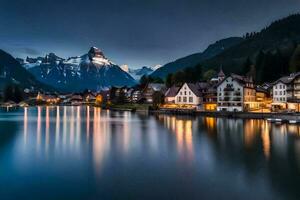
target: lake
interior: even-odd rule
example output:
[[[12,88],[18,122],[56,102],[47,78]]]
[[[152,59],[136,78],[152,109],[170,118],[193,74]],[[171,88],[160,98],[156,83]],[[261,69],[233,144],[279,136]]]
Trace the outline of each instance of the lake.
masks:
[[[115,112],[98,108],[83,107],[46,107],[24,108],[8,112],[4,110],[0,111],[0,199],[65,199],[177,199],[268,199],[272,200],[283,199],[300,199],[300,126],[283,124],[279,125],[271,124],[264,120],[248,120],[187,116],[161,115],[151,115],[127,112]]]

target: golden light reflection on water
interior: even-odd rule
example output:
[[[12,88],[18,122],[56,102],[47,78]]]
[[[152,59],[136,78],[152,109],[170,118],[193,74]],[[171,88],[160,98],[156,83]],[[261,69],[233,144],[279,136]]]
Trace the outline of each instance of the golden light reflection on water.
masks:
[[[207,130],[209,133],[213,133],[216,129],[216,118],[210,117],[205,117],[204,119],[204,123],[206,126]]]
[[[89,142],[90,128],[90,106],[87,106],[86,111],[86,134],[87,142]]]
[[[271,144],[270,137],[270,126],[267,121],[263,121],[262,123],[262,127],[261,136],[263,147],[263,151],[266,158],[267,159],[271,158],[270,157]]]
[[[178,119],[177,117],[173,116],[169,116],[165,115],[167,116],[162,116],[162,120],[167,128],[173,132],[175,134],[176,138],[177,149],[180,154],[182,158],[186,158],[191,161],[191,159],[192,161],[194,156],[193,141],[193,131],[192,129],[193,125],[193,121],[188,119]]]
[[[24,117],[23,121],[24,127],[24,144],[26,147],[27,142],[28,128],[28,109],[26,106],[24,109]]]
[[[46,107],[46,122],[45,131],[46,137],[45,148],[46,152],[48,152],[49,144],[49,135],[50,123],[49,125],[50,121],[49,112],[49,107]]]
[[[62,153],[71,151],[75,156],[85,156],[85,154],[80,154],[87,146],[91,146],[93,165],[97,174],[101,173],[107,155],[112,148],[117,148],[123,157],[128,156],[132,146],[141,147],[143,142],[152,142],[156,145],[147,148],[160,149],[158,140],[159,141],[163,135],[149,132],[149,136],[148,141],[143,141],[139,135],[133,133],[142,133],[144,129],[134,130],[141,125],[134,126],[131,121],[134,117],[132,113],[126,112],[121,114],[115,113],[111,115],[110,111],[103,111],[99,108],[89,107],[55,107],[37,107],[37,111],[24,108],[23,124],[24,132],[23,141],[26,149],[32,148],[31,141],[36,142],[36,150],[39,154],[43,153],[47,156],[54,148],[56,153]],[[191,161],[195,159],[195,152],[197,148],[195,140],[199,138],[194,136],[201,133],[202,136],[208,136],[209,139],[219,145],[238,145],[248,151],[255,149],[259,149],[262,155],[269,161],[276,148],[276,153],[284,154],[288,152],[288,135],[300,137],[300,126],[287,124],[277,125],[269,123],[263,120],[241,120],[219,119],[210,117],[202,118],[197,118],[177,116],[161,115],[157,118],[170,131],[180,159],[187,161]],[[150,124],[154,122],[149,119],[144,121],[151,128]],[[299,147],[294,149],[299,152]],[[36,122],[29,119],[35,119],[36,116]],[[211,137],[212,134],[217,137]],[[31,133],[35,133],[36,127],[36,135]],[[30,126],[31,121],[33,126]]]
[[[40,112],[42,112],[42,108],[39,106],[38,105],[37,121],[37,144],[36,142],[37,146],[37,151],[39,151],[41,143],[41,124],[42,122],[41,119],[42,121],[41,117],[42,113]]]
[[[60,134],[60,108],[58,105],[56,108],[56,120],[55,124],[56,122],[55,131],[55,147],[57,148],[59,144]]]
[[[96,107],[94,108],[93,129],[93,158],[95,165],[95,172],[99,175],[101,171],[101,167],[102,167],[106,152],[109,150],[110,146],[110,135],[108,131],[107,130],[107,125],[105,121],[101,121],[101,109]]]

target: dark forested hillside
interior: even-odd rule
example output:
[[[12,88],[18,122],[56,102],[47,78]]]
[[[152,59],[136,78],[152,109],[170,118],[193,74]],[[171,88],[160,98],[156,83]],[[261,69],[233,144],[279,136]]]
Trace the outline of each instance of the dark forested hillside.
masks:
[[[155,71],[151,76],[155,77],[166,78],[166,76],[170,73],[174,73],[189,67],[192,67],[205,60],[213,57],[217,55],[230,47],[231,47],[243,41],[243,38],[237,37],[232,37],[230,38],[224,39],[216,42],[216,43],[210,45],[204,52],[200,53],[193,54],[179,59],[173,62],[171,62],[163,66]]]
[[[238,73],[243,73],[252,67],[252,75],[256,77],[257,82],[272,81],[283,75],[300,70],[299,63],[299,48],[298,44],[300,43],[300,14],[292,15],[286,18],[277,21],[273,23],[268,27],[264,29],[259,33],[249,34],[244,41],[228,49],[216,56],[201,63],[204,70],[213,69],[218,69],[221,64],[225,73],[229,73],[233,72]]]
[[[42,88],[46,89],[50,89],[50,87],[46,86],[35,79],[35,77],[31,74],[24,68],[22,67],[18,61],[9,54],[2,50],[0,50],[0,90],[4,90],[3,89],[7,84],[14,83],[18,84],[23,87],[27,87],[29,88],[33,87],[37,89]]]
[[[173,69],[167,71],[169,72],[179,71],[187,67],[197,66],[202,65],[202,74],[197,74],[203,78],[212,72],[218,71],[221,65],[226,74],[235,73],[254,76],[253,77],[257,83],[274,81],[281,76],[300,70],[300,14],[295,14],[274,22],[269,26],[258,32],[246,33],[243,39],[238,40],[234,45],[231,45],[227,48],[211,57],[207,57],[199,59],[194,55],[189,56],[164,66],[166,66]],[[191,62],[185,62],[189,57],[196,58]],[[162,74],[161,72],[157,71],[152,74],[153,76]],[[167,75],[163,74],[162,77],[166,78]]]

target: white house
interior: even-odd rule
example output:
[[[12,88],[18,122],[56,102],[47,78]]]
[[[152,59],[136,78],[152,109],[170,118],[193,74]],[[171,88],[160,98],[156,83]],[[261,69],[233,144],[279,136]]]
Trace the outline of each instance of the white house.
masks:
[[[184,83],[182,86],[177,93],[177,94],[175,97],[175,104],[182,105],[189,105],[195,107],[197,107],[202,101],[201,92],[199,87],[198,84]]]
[[[284,79],[280,79],[274,83],[272,90],[273,97],[273,101],[272,106],[275,108],[280,108],[278,109],[286,108],[287,98],[287,85],[285,81],[283,82]]]
[[[234,74],[231,74],[231,75],[218,84],[217,91],[218,102],[217,109],[218,111],[241,112],[241,111],[255,109],[259,107],[258,103],[256,101],[256,93],[252,79]]]
[[[300,72],[296,73],[293,73],[288,76],[282,77],[273,83],[272,93],[273,95],[273,100],[272,107],[274,110],[281,109],[288,109],[293,110],[299,112],[300,108],[300,104],[299,106],[300,100]]]

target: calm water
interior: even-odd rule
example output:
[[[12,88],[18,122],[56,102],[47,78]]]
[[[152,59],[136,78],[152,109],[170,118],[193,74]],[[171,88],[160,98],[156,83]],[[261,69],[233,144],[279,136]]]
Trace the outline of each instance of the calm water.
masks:
[[[272,199],[300,199],[300,126],[288,125],[273,125],[261,120],[241,120],[162,115],[156,116],[150,116],[125,112],[113,112],[90,107],[41,107],[37,108],[27,108],[12,112],[0,111],[0,199],[143,199]]]

